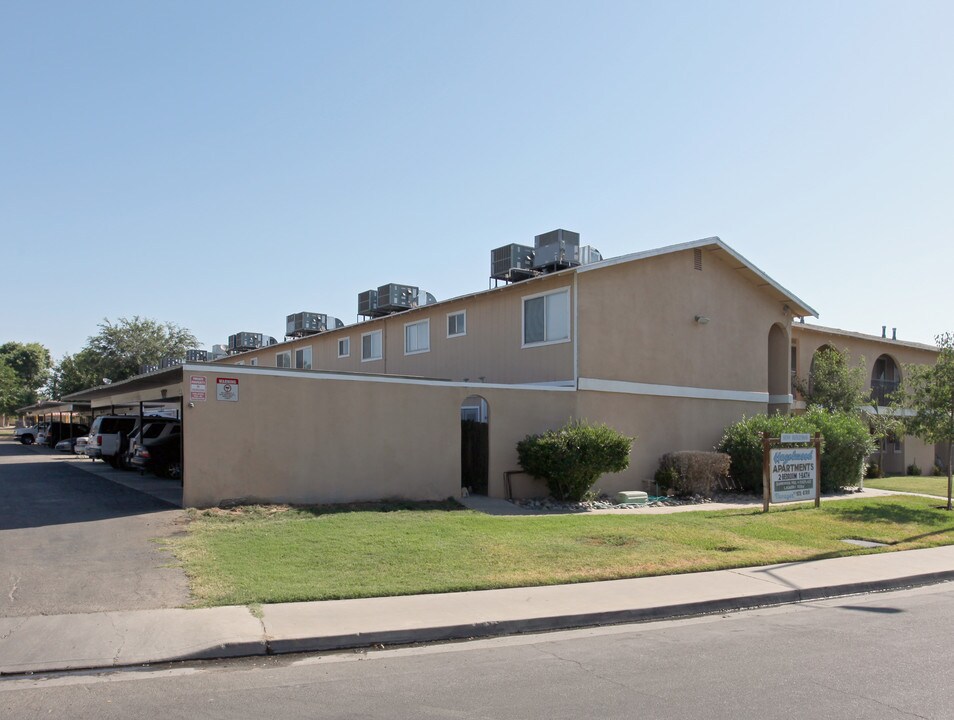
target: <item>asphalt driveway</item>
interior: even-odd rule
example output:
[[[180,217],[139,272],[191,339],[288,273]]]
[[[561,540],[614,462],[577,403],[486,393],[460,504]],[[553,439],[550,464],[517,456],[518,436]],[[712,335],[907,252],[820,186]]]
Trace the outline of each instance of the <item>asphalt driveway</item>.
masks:
[[[185,513],[174,505],[80,469],[75,463],[86,462],[44,449],[0,440],[0,617],[179,607],[189,602],[187,579],[181,569],[173,567],[174,558],[155,541],[184,531]]]

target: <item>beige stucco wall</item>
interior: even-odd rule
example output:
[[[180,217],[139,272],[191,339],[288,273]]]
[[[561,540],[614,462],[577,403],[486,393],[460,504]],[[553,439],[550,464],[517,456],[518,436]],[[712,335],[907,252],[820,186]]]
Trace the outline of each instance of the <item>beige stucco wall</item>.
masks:
[[[746,416],[766,411],[766,405],[758,403],[630,395],[599,392],[579,392],[578,408],[581,417],[603,422],[625,434],[636,438],[633,447],[630,468],[622,473],[604,476],[596,486],[610,494],[620,490],[650,490],[649,484],[657,468],[660,456],[667,452],[683,450],[712,450],[721,438],[724,428]]]
[[[782,305],[727,265],[716,253],[703,252],[703,270],[695,270],[692,249],[578,274],[579,294],[579,375],[583,377],[717,389],[768,392],[769,332],[778,323],[787,335],[790,317],[782,312]],[[696,315],[709,318],[708,324],[698,324]],[[778,359],[787,368],[788,358]]]
[[[393,378],[345,378],[300,371],[279,372],[244,368],[232,371],[239,382],[238,402],[215,401],[215,377],[229,374],[229,368],[209,373],[209,400],[186,409],[184,502],[189,506],[206,506],[237,498],[296,503],[335,503],[393,498],[430,501],[460,495],[460,405],[470,395],[479,394],[488,401],[490,412],[490,495],[503,496],[503,470],[517,469],[515,443],[526,434],[561,425],[574,412],[575,392],[564,390],[516,390],[477,385],[421,383]]]
[[[518,383],[573,380],[573,347],[571,342],[528,348],[522,348],[522,300],[524,296],[572,286],[572,272],[540,278],[434,305],[420,308],[230,357],[225,362],[250,364],[254,357],[262,367],[275,367],[277,353],[290,351],[293,366],[297,348],[313,347],[313,369],[383,374],[409,375],[456,380],[482,381],[488,383]],[[425,320],[430,322],[430,351],[408,355],[404,353],[405,324]],[[364,333],[382,330],[384,350],[382,360],[361,362],[361,338]],[[447,337],[447,314],[466,310],[466,332],[465,336]],[[350,337],[350,356],[338,358],[338,339]]]

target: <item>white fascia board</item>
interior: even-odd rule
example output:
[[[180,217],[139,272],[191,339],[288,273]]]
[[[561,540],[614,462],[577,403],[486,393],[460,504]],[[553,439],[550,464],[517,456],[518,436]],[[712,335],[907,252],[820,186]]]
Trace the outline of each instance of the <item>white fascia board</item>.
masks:
[[[484,388],[497,389],[530,390],[566,392],[575,392],[576,388],[571,380],[551,383],[536,383],[514,384],[446,381],[433,379],[396,376],[361,374],[350,374],[308,370],[270,368],[246,366],[216,366],[200,365],[181,365],[184,371],[209,375],[229,376],[238,375],[261,375],[273,377],[286,377],[310,380],[332,380],[358,382],[373,382],[377,383],[476,389]]]
[[[582,391],[590,391],[652,396],[699,399],[733,401],[766,404],[770,402],[770,395],[766,392],[732,390],[655,384],[588,378],[580,378],[578,388]]]

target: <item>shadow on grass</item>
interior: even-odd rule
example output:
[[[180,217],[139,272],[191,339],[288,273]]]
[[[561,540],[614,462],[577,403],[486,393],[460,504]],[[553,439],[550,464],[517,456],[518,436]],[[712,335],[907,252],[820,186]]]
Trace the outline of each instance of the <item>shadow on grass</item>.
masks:
[[[954,525],[954,514],[934,512],[936,508],[910,507],[905,505],[885,503],[854,506],[842,506],[828,509],[831,513],[839,517],[852,522],[903,524],[913,523],[932,526],[945,525]]]

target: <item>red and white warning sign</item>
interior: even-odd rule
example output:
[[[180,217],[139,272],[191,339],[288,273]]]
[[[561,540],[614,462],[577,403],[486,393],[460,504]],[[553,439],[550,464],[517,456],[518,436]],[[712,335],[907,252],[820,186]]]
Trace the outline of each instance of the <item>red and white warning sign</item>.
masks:
[[[239,399],[239,382],[238,378],[232,378],[216,377],[216,400],[237,402]]]
[[[206,376],[192,375],[190,379],[190,401],[207,401],[207,380]]]

